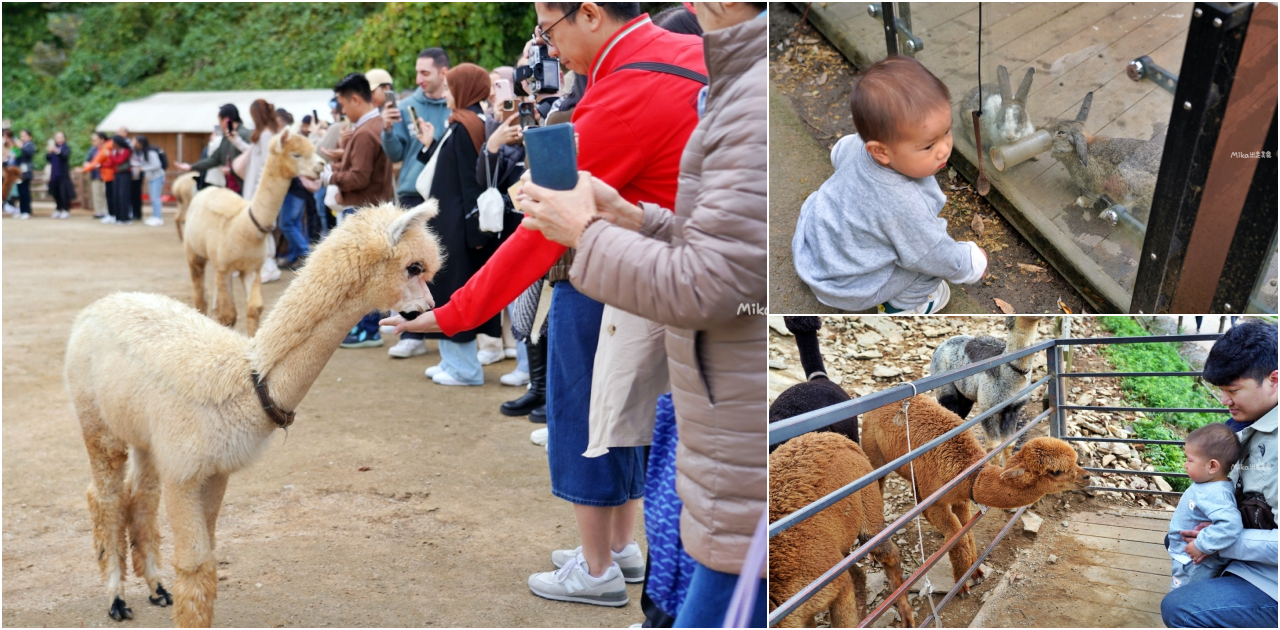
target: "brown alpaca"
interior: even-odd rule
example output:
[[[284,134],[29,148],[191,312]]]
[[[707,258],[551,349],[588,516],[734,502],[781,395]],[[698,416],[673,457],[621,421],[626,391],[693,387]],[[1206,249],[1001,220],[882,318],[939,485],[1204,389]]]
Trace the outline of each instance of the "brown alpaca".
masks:
[[[295,411],[351,327],[373,308],[413,314],[433,307],[427,284],[442,264],[437,240],[424,223],[436,212],[433,200],[408,212],[392,204],[365,207],[326,237],[265,319],[261,335],[251,338],[222,326],[172,298],[154,294],[116,293],[93,302],[75,319],[66,351],[65,378],[89,454],[92,476],[87,495],[93,523],[94,549],[111,603],[109,614],[117,621],[133,617],[123,598],[127,555],[131,546],[134,572],[146,580],[153,605],[174,605],[173,622],[182,627],[211,626],[217,590],[215,525],[230,475],[252,463],[266,449],[276,428],[289,426]],[[162,492],[174,538],[175,581],[171,595],[160,582],[158,507]]]
[[[183,227],[186,220],[186,214],[190,204],[196,192],[196,183],[199,173],[191,172],[179,176],[171,183],[170,190],[176,201],[177,207],[177,215],[175,222],[180,242],[183,237]]]
[[[234,326],[236,319],[236,311],[229,285],[233,272],[238,272],[248,295],[246,314],[246,332],[250,337],[256,333],[263,305],[260,270],[265,257],[264,235],[271,233],[292,179],[300,175],[316,178],[324,165],[315,154],[313,144],[302,135],[291,133],[287,128],[272,139],[261,180],[252,200],[246,200],[226,188],[207,187],[193,197],[187,212],[183,238],[193,285],[193,303],[198,312],[208,314],[204,288],[205,266],[211,263],[215,271],[216,320],[226,326]]]
[[[884,529],[882,489],[872,484],[777,535],[769,542],[769,609],[773,610],[838,563],[854,549]],[[866,456],[857,444],[837,432],[806,433],[785,443],[769,456],[770,522],[774,522],[873,471]],[[815,614],[829,610],[831,627],[853,627],[866,616],[866,586],[864,571],[855,565],[777,624],[781,627],[816,627]],[[871,554],[881,564],[895,589],[903,583],[899,550],[892,540],[886,538]],[[906,627],[913,625],[912,610],[903,595],[896,604]]]
[[[1077,454],[1066,442],[1048,437],[1039,437],[1028,441],[1023,448],[1012,456],[1004,469],[990,462],[960,483],[923,512],[927,521],[948,540],[971,518],[970,499],[987,507],[1015,508],[1032,504],[1045,495],[1085,487],[1089,484],[1087,472],[1077,465]],[[915,449],[961,424],[961,419],[928,395],[911,397],[906,424],[899,416],[903,403],[894,403],[872,411],[863,416],[862,445],[873,467],[878,468],[908,452],[906,428],[909,423],[911,444]],[[987,454],[970,428],[914,460],[916,491],[922,501]],[[957,583],[976,559],[976,545],[971,531],[949,551],[954,577]],[[904,465],[894,472],[911,483],[911,465]],[[983,578],[983,572],[979,569],[972,574],[974,579]],[[970,593],[967,583],[960,592],[964,598]]]

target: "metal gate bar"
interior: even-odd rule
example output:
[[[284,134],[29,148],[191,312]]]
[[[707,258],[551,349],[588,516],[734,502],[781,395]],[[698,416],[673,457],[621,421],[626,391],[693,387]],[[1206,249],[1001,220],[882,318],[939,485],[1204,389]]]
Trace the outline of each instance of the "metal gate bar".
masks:
[[[994,548],[1008,533],[1014,524],[1027,510],[1031,506],[1023,506],[1017,510],[984,551],[975,560],[968,570],[963,574],[962,578],[946,595],[941,601],[934,606],[934,610],[941,611],[967,581],[974,571],[979,568]],[[922,628],[928,626],[935,614],[931,613],[917,625]]]

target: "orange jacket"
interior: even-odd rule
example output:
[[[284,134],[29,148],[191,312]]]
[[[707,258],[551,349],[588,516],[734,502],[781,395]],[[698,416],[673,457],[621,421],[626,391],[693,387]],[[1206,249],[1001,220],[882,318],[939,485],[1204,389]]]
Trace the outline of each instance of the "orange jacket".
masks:
[[[84,173],[91,172],[96,165],[99,169],[100,176],[103,182],[109,182],[113,181],[116,172],[116,168],[111,158],[114,150],[114,146],[113,142],[108,140],[100,146],[98,152],[93,159],[87,166],[83,168]]]

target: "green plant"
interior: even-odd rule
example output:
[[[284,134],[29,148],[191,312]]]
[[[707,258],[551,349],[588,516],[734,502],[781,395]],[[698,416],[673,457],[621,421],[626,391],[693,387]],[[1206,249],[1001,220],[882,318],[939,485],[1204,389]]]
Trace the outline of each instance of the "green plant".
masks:
[[[1157,470],[1163,472],[1184,472],[1185,454],[1183,448],[1175,445],[1146,445],[1145,453]],[[1158,420],[1148,418],[1134,421],[1135,437],[1140,439],[1173,441],[1181,440],[1183,436],[1178,435]],[[1190,480],[1183,478],[1165,478],[1175,491],[1184,491],[1190,484]]]

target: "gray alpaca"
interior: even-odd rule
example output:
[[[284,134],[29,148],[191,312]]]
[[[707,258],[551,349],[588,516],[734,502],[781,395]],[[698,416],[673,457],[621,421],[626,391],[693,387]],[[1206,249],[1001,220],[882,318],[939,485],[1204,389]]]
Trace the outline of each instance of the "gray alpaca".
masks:
[[[1120,205],[1141,223],[1145,224],[1149,214],[1163,150],[1163,143],[1136,139],[1092,136],[1085,132],[1084,127],[1092,102],[1093,92],[1088,92],[1075,119],[1056,121],[1050,128],[1053,139],[1051,155],[1065,166],[1073,182],[1084,192],[1075,202],[1081,207],[1090,208],[1100,198],[1105,198],[1109,205]]]
[[[1030,383],[1029,373],[1033,356],[1030,355],[945,385],[934,390],[938,403],[965,419],[976,402],[979,414],[1009,398]],[[930,374],[935,375],[960,368],[971,363],[1021,349],[1033,344],[1038,336],[1037,326],[1042,317],[1007,317],[1008,342],[988,336],[959,335],[948,339],[937,347],[932,357]],[[1018,415],[1028,399],[1022,398],[982,422],[989,448],[1001,442],[1016,431]]]
[[[982,115],[980,121],[984,152],[994,147],[1011,143],[1033,134],[1035,130],[1029,119],[1026,103],[1034,76],[1034,68],[1028,68],[1016,93],[1012,92],[1009,74],[1005,66],[1001,65],[997,68],[998,85],[982,84]],[[960,125],[971,142],[975,141],[970,113],[979,109],[979,90],[975,87],[967,94],[960,112]]]

